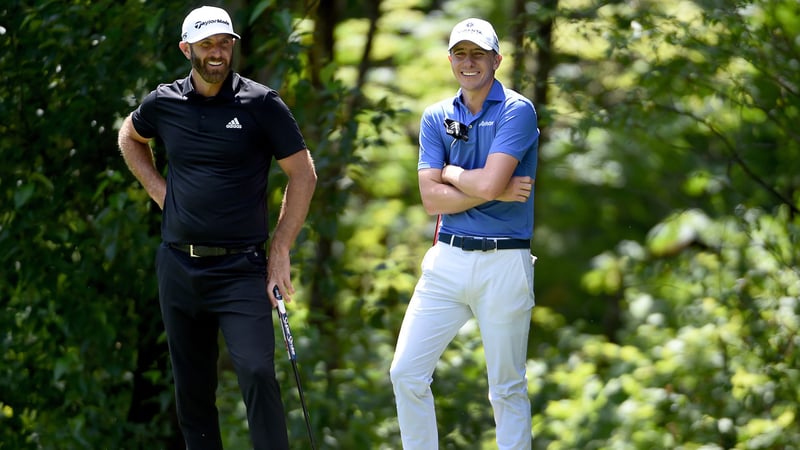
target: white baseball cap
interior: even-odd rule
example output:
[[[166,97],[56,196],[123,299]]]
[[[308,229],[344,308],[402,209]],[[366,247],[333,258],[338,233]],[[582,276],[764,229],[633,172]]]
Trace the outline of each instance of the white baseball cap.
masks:
[[[484,20],[475,18],[469,18],[458,23],[453,29],[450,36],[448,50],[449,51],[457,44],[462,41],[468,41],[472,42],[485,50],[493,50],[499,54],[499,40],[492,25],[488,22]]]
[[[231,19],[227,12],[221,8],[208,6],[203,6],[190,12],[183,21],[181,40],[190,43],[195,43],[210,36],[221,33],[228,34],[240,39],[240,36],[234,32]]]

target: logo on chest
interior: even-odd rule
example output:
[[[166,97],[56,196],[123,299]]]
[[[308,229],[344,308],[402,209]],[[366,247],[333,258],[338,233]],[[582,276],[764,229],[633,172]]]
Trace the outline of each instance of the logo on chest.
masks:
[[[226,128],[231,129],[242,129],[242,126],[237,117],[234,117],[226,126]]]

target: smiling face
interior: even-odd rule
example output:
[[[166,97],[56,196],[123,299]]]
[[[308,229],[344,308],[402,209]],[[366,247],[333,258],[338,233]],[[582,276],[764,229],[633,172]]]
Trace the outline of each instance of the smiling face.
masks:
[[[491,50],[485,50],[470,41],[462,41],[453,46],[450,52],[449,58],[454,76],[458,81],[463,91],[472,92],[488,92],[492,85],[496,71],[503,57]]]
[[[213,85],[222,83],[226,78],[232,67],[233,51],[235,40],[233,36],[226,34],[215,34],[193,44],[189,44],[185,42],[181,42],[181,48],[186,57],[190,59],[194,72],[207,84]]]

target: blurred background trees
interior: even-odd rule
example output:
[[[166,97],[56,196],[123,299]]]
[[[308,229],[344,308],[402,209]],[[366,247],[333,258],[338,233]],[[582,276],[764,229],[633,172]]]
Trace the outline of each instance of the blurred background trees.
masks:
[[[534,418],[535,449],[795,448],[800,440],[798,351],[800,139],[796,125],[800,104],[800,5],[795,0],[591,1],[360,0],[303,2],[238,0],[225,3],[242,38],[237,56],[238,71],[279,90],[300,123],[316,161],[320,182],[309,219],[293,255],[298,298],[290,310],[312,422],[323,448],[358,449],[400,448],[388,370],[398,328],[435,223],[419,206],[416,173],[418,119],[423,107],[457,90],[446,57],[446,42],[452,24],[470,15],[490,19],[501,37],[501,81],[535,100],[542,130],[533,252],[539,256],[528,371]],[[181,21],[194,4],[169,0],[141,2],[9,1],[0,8],[0,222],[0,449],[183,448],[174,423],[170,377],[155,288],[152,253],[158,242],[159,214],[124,166],[116,148],[117,124],[157,84],[185,76],[189,65],[177,49]],[[479,333],[469,323],[443,357],[434,381],[443,449],[493,449],[492,417],[486,394]],[[226,448],[247,448],[246,424],[234,373],[223,355],[219,396]],[[289,365],[279,357],[290,431],[298,449],[306,445],[304,424]],[[276,171],[269,198],[275,215],[283,181]],[[156,144],[158,165],[167,165]]]

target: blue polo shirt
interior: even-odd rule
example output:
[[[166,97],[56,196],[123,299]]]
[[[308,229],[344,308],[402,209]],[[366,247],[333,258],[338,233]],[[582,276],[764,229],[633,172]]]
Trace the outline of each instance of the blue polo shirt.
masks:
[[[535,179],[538,157],[538,142],[539,134],[536,111],[531,101],[512,90],[505,88],[499,81],[495,80],[480,112],[473,115],[462,101],[460,89],[455,98],[445,100],[430,106],[424,112],[421,120],[419,141],[420,145],[418,170],[434,168],[441,169],[447,164],[457,165],[467,170],[484,167],[489,155],[493,153],[503,153],[511,155],[520,162],[513,175],[526,175]],[[533,233],[534,209],[534,195],[533,189],[527,202],[512,202],[490,201],[460,213],[442,215],[441,231],[457,235],[530,239]],[[456,140],[446,133],[445,119],[452,119],[468,126],[468,141]]]
[[[197,93],[189,77],[159,87],[148,94],[132,116],[132,123],[138,133],[145,138],[155,138],[163,144],[168,164],[166,201],[163,208],[162,238],[166,243],[224,246],[238,246],[265,242],[268,237],[268,221],[265,195],[272,158],[281,159],[307,148],[293,115],[276,91],[232,72],[225,81],[218,95],[206,98]]]

